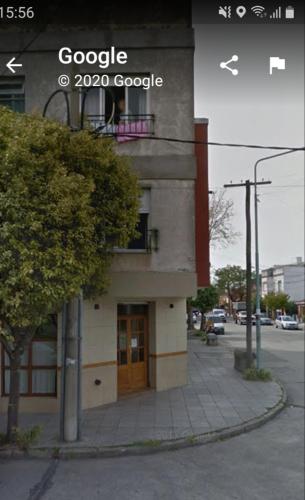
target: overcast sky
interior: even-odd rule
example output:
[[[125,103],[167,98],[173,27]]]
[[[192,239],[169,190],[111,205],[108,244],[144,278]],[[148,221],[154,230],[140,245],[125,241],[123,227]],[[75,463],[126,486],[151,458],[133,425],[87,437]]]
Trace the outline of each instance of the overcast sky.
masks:
[[[213,141],[290,146],[302,146],[304,142],[304,46],[302,25],[287,26],[283,25],[227,25],[195,25],[195,116],[209,118],[209,139]],[[259,224],[260,258],[262,268],[277,264],[291,263],[304,254],[304,153],[294,153],[286,157],[270,160],[259,167],[259,177],[272,180],[272,185],[260,187]],[[256,159],[273,153],[267,150],[255,151],[209,146],[209,180],[211,189],[219,191],[224,183],[253,179],[253,166]],[[245,215],[244,210],[245,188],[229,188],[226,195],[235,201],[234,227],[243,234],[237,244],[223,249],[212,249],[211,262],[213,267],[235,264],[245,266]],[[239,55],[239,61],[235,65],[239,70],[238,76],[234,76],[228,71],[219,67],[220,62],[230,59],[233,54]],[[274,70],[273,76],[269,75],[269,56],[276,56],[286,59],[286,71]]]

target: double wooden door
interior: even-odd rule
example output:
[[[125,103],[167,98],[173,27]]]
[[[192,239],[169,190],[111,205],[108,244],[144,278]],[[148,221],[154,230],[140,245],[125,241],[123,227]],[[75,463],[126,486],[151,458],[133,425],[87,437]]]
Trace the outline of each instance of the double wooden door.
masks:
[[[139,390],[147,387],[147,317],[142,315],[118,316],[117,341],[118,378],[118,390],[119,394]]]

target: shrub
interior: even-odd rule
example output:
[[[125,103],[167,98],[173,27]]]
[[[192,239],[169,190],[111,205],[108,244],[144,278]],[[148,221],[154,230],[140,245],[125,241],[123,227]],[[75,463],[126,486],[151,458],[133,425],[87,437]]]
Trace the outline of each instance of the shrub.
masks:
[[[261,369],[257,370],[257,368],[253,367],[249,368],[244,371],[244,378],[249,381],[264,381],[264,382],[272,380],[271,372],[269,370]]]
[[[16,429],[16,443],[19,448],[23,450],[27,450],[30,446],[38,441],[40,435],[42,430],[41,426],[37,425],[27,430]]]

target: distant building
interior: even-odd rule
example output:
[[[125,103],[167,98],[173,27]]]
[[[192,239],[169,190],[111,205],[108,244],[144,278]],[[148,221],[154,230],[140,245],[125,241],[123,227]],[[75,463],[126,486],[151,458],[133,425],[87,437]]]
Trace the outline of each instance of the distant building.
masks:
[[[305,275],[305,265],[301,258],[297,257],[296,263],[284,265],[276,265],[268,269],[262,270],[262,297],[272,292],[277,293],[284,293],[290,296],[290,300],[295,302],[304,301]]]

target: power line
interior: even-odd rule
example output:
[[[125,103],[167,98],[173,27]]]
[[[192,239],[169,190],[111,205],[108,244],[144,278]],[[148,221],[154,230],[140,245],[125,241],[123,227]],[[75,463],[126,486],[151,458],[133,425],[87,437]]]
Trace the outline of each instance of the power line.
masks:
[[[188,139],[183,139],[170,137],[156,136],[140,136],[139,134],[119,133],[112,133],[102,134],[102,130],[96,129],[93,133],[105,135],[113,137],[126,137],[143,140],[151,140],[172,142],[176,143],[205,145],[227,147],[245,148],[252,149],[262,149],[277,150],[300,151],[305,151],[305,147],[275,146],[252,144],[226,143],[221,142],[209,141],[200,141]]]

